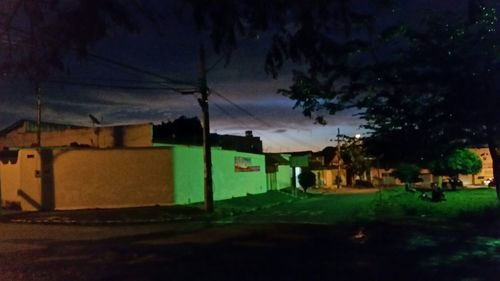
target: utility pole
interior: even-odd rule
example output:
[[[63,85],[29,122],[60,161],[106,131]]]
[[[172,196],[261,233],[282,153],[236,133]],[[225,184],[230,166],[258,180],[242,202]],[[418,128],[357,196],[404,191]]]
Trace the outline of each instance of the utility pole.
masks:
[[[37,80],[35,83],[35,90],[37,106],[37,110],[36,129],[36,147],[40,148],[41,146],[41,93],[40,84]]]
[[[214,211],[213,194],[212,165],[211,154],[210,131],[208,96],[209,92],[207,84],[207,74],[206,65],[205,50],[203,44],[200,44],[199,56],[200,62],[200,73],[199,90],[201,94],[201,98],[197,99],[202,109],[203,115],[203,142],[204,164],[204,200],[205,210],[210,213]]]
[[[337,144],[338,162],[338,170],[336,182],[337,182],[337,188],[340,189],[341,185],[341,156],[340,139],[340,128],[338,128],[337,139]]]

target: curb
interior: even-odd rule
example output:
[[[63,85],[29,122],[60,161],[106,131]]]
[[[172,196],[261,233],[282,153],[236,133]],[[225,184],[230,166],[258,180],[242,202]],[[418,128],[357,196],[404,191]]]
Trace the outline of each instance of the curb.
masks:
[[[55,217],[35,218],[3,218],[0,214],[0,222],[4,223],[25,224],[56,225],[94,226],[134,225],[145,224],[170,223],[210,220],[215,221],[233,217],[240,215],[274,207],[285,204],[288,204],[301,199],[308,199],[306,198],[299,198],[291,196],[292,198],[283,201],[271,203],[266,205],[253,207],[242,210],[233,208],[222,211],[219,213],[209,214],[205,214],[198,217],[180,215],[175,217],[154,219],[133,219],[121,220],[117,219],[115,220],[111,219],[107,220],[79,220],[53,216]]]

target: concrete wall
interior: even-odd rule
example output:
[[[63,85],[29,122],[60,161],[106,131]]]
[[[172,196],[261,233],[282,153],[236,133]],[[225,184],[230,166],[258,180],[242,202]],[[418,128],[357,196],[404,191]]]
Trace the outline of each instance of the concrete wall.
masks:
[[[40,152],[34,149],[21,149],[19,153],[18,168],[17,174],[14,166],[6,168],[2,165],[2,173],[8,173],[9,177],[2,177],[2,194],[6,198],[19,201],[23,210],[37,210],[99,208],[109,208],[173,204],[172,150],[168,148],[135,148],[133,149],[44,149]]]
[[[38,210],[43,209],[42,204],[41,175],[41,159],[39,151],[33,149],[19,150],[18,161],[20,165],[20,184],[15,191],[17,194],[23,210]]]
[[[291,185],[292,172],[292,168],[288,165],[280,165],[279,164],[277,174],[276,172],[277,189],[281,189],[283,188],[290,187]]]
[[[219,200],[266,192],[265,155],[238,152],[234,151],[222,150],[218,148],[212,148],[212,162],[213,182],[214,200]],[[185,204],[204,201],[204,182],[203,149],[199,146],[193,146],[171,145],[173,152],[173,175],[175,179],[174,186],[174,202],[177,204]],[[245,157],[251,159],[252,166],[259,166],[259,171],[239,172],[235,171],[235,157]]]
[[[204,193],[203,152],[201,147],[176,145],[172,147],[151,148],[97,149],[84,148],[78,149],[20,149],[17,165],[2,164],[1,172],[8,175],[2,178],[2,196],[19,202],[23,210],[37,210],[128,207],[149,205],[184,204],[204,201]],[[222,150],[215,147],[212,151],[213,165],[213,179],[214,199],[219,200],[266,192],[265,155]],[[235,169],[235,157],[244,157],[255,169],[240,171]],[[285,172],[282,180],[288,180]]]
[[[251,194],[257,194],[267,192],[265,168],[265,155],[254,154],[225,150],[214,150],[212,155],[213,159],[214,198],[218,200],[244,196]],[[235,157],[244,157],[250,159],[252,166],[259,167],[259,171],[246,171],[244,172],[235,170]]]
[[[172,158],[170,149],[161,149],[144,148],[140,149],[72,150],[54,150],[54,161],[53,172],[55,196],[55,209],[104,208],[159,205],[173,204],[173,179],[171,171],[171,164]]]
[[[334,168],[332,169],[326,169],[318,171],[319,170],[313,171],[316,175],[320,175],[322,182],[321,184],[323,188],[337,188],[336,178],[337,178],[338,173],[338,169]],[[345,169],[340,169],[341,186],[346,186],[346,171]],[[318,181],[317,184],[319,185]]]
[[[13,203],[20,204],[17,192],[21,184],[20,181],[21,180],[20,173],[20,166],[19,161],[14,163],[10,162],[4,163],[0,162],[0,185],[1,195],[0,197],[2,201],[1,205],[5,206]]]
[[[133,125],[109,127],[83,128],[48,131],[41,132],[41,138],[42,146],[47,147],[53,147],[68,146],[75,143],[92,147],[106,148],[115,147],[152,147],[152,124],[140,124],[138,125]],[[36,143],[36,133],[32,132],[27,132],[22,127],[10,132],[4,136],[0,136],[0,149],[3,147],[29,147]]]
[[[391,175],[395,169],[389,168],[390,169],[380,168],[371,168],[370,171],[370,178],[372,179],[372,183],[377,186],[386,186],[399,185],[403,184],[400,180]]]

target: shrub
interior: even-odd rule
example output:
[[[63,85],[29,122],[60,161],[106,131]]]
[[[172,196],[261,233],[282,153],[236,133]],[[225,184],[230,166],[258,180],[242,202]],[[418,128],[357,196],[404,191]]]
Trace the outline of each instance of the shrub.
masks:
[[[299,183],[303,188],[305,193],[309,187],[310,187],[314,186],[316,183],[316,177],[314,173],[312,171],[308,170],[303,170],[298,176]]]
[[[370,188],[375,186],[369,181],[363,180],[356,180],[355,182],[355,186],[357,187],[361,187]]]

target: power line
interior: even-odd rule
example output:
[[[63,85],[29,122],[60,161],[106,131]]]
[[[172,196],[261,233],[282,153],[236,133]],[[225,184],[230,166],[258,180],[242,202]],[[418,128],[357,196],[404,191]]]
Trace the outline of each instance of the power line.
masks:
[[[239,120],[237,116],[224,109],[223,107],[215,102],[212,101],[211,104],[215,106],[217,109],[230,118],[234,121],[234,120],[238,120],[237,123],[243,127],[251,127],[242,120]],[[267,141],[268,141],[278,146],[280,146],[281,145],[268,137],[261,135],[263,137],[267,139]]]
[[[153,72],[134,65],[125,63],[87,51],[87,56],[95,61],[102,62],[113,66],[118,67],[164,80],[168,83],[180,85],[187,85],[197,87],[195,83],[174,78]],[[191,91],[194,89],[184,89],[172,87],[157,87],[135,86],[112,85],[106,84],[81,82],[54,80],[50,80],[49,83],[54,83],[103,88],[109,88],[133,90],[169,90],[177,92]],[[273,127],[271,124],[255,115],[218,92],[212,89],[213,93],[223,99],[234,107],[270,128]],[[288,135],[289,138],[297,143],[308,146],[312,144],[307,143]],[[22,33],[29,34],[27,31],[11,26],[10,27],[11,29]],[[215,67],[222,59],[221,57],[211,68]],[[58,39],[50,38],[57,42],[61,42]],[[76,51],[73,47],[68,50]],[[313,147],[317,147],[313,145]]]
[[[95,60],[98,60],[109,64],[121,67],[125,69],[127,69],[154,77],[162,79],[170,83],[175,84],[181,85],[198,86],[194,83],[189,81],[185,81],[173,78],[163,75],[147,70],[141,68],[133,65],[117,61],[113,59],[107,58],[103,56],[88,52],[87,55],[91,58]]]
[[[240,106],[228,98],[223,95],[219,92],[212,89],[211,92],[215,94],[217,96],[223,99],[227,102],[232,105],[236,108],[241,111],[263,124],[269,128],[275,127],[273,125],[266,121],[258,117],[251,112],[244,108]],[[301,145],[310,146],[314,147],[316,149],[320,149],[320,148],[316,146],[301,140],[289,134],[286,134],[286,138],[287,137],[291,140]]]
[[[186,85],[190,86],[197,87],[196,83],[175,78],[170,77],[165,75],[156,73],[131,64],[121,62],[111,58],[96,54],[91,52],[87,52],[86,55],[93,60],[102,62],[106,63],[110,65],[118,66],[124,69],[132,70],[132,71],[143,74],[162,79],[169,83],[180,85]],[[11,25],[10,28],[13,30],[29,35],[30,33],[20,28],[15,27]],[[50,39],[56,41],[54,42],[63,43],[59,39],[52,37]],[[79,51],[75,48],[69,48],[68,50],[76,52]]]
[[[113,85],[106,84],[92,83],[83,82],[79,81],[73,81],[53,80],[44,81],[47,83],[59,84],[63,84],[79,86],[93,87],[100,88],[120,89],[133,90],[168,90],[178,92],[182,92],[186,90],[192,90],[190,89],[186,89],[170,87],[157,87],[135,86]]]
[[[264,120],[258,117],[246,109],[233,102],[233,101],[228,98],[224,96],[220,93],[212,89],[211,92],[223,99],[227,102],[232,105],[239,110],[250,116],[256,120],[269,127],[273,127],[271,124]]]
[[[117,83],[124,83],[145,84],[152,84],[156,85],[161,84],[164,82],[148,80],[128,79],[103,78],[99,78],[83,76],[75,76],[71,75],[67,77],[62,76],[60,77],[55,77],[52,79],[57,80],[61,80],[69,78],[75,78],[79,80],[80,81],[86,81],[84,82],[91,81]]]

